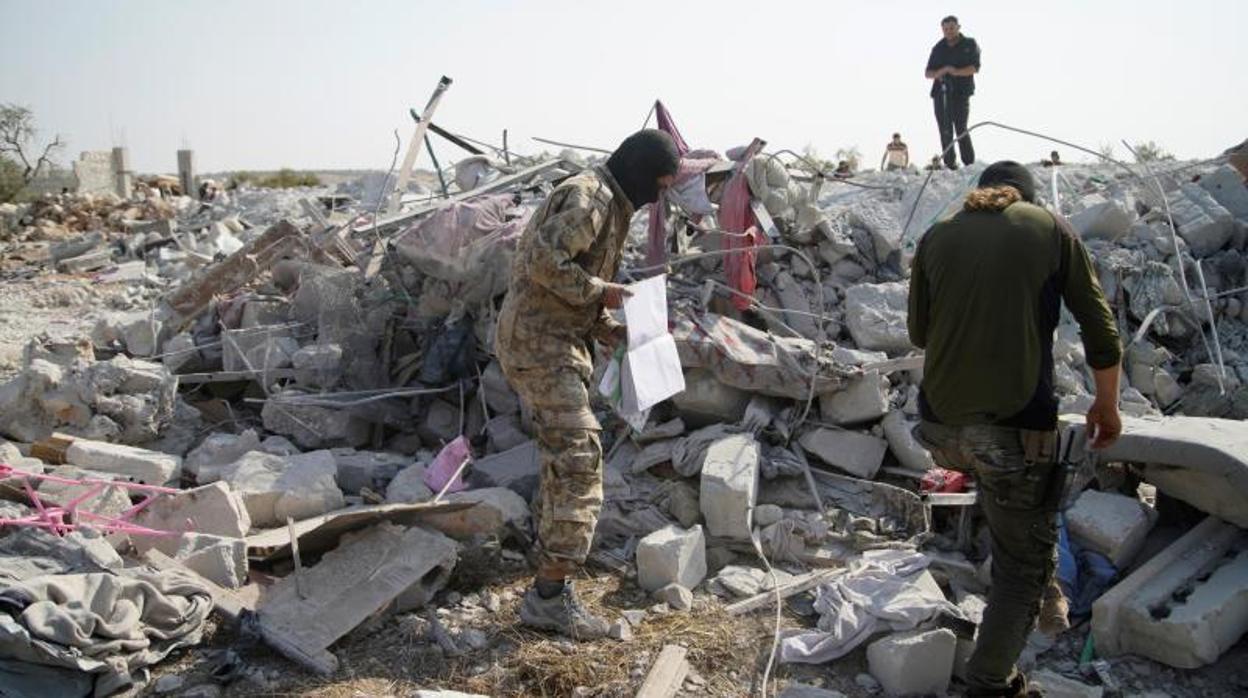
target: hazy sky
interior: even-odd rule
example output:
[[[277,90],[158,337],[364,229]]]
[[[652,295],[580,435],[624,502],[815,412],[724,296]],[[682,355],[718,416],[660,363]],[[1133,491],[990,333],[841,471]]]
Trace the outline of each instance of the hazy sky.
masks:
[[[506,127],[514,150],[532,153],[544,148],[531,135],[610,148],[641,125],[655,97],[665,101],[690,145],[723,149],[763,136],[771,149],[813,147],[829,159],[840,146],[857,145],[873,168],[891,132],[901,131],[915,158],[928,159],[939,145],[923,69],[944,13],[958,14],[965,34],[979,40],[983,64],[971,110],[971,122],[989,119],[1039,130],[1090,145],[1152,139],[1180,157],[1211,157],[1248,136],[1248,39],[1248,4],[1242,0],[1144,0],[1020,2],[835,2],[634,0],[334,2],[312,1],[0,0],[0,100],[33,107],[45,134],[58,132],[70,142],[63,162],[83,151],[126,145],[138,171],[176,171],[176,149],[193,147],[200,171],[230,169],[388,167],[396,127],[406,140],[412,129],[408,106],[423,107],[441,74],[454,78],[434,120],[451,130],[498,144]],[[975,136],[981,159],[1037,159],[1051,150],[1045,142],[983,130]],[[434,138],[443,161],[462,157],[455,147]]]

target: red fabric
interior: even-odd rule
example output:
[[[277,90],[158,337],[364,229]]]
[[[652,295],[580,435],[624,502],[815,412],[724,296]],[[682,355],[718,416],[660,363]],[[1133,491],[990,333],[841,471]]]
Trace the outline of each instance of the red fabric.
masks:
[[[930,470],[921,477],[920,488],[922,492],[957,493],[966,491],[969,481],[968,476],[962,473],[937,467]]]
[[[737,250],[725,256],[724,263],[728,285],[741,293],[732,295],[732,303],[740,312],[748,309],[757,285],[755,267],[758,245],[762,244],[763,236],[750,206],[751,196],[745,172],[746,165],[762,148],[764,143],[756,138],[746,151],[738,165],[737,170],[727,184],[721,198],[719,213],[720,227],[728,234],[722,237],[722,250]]]
[[[665,194],[660,194],[658,200],[650,206],[649,216],[648,237],[647,264],[652,266],[665,263],[667,259],[666,241],[668,233],[666,223],[667,199]],[[670,114],[661,101],[656,100],[655,107],[657,128],[671,136],[682,159],[691,150],[679,132]]]

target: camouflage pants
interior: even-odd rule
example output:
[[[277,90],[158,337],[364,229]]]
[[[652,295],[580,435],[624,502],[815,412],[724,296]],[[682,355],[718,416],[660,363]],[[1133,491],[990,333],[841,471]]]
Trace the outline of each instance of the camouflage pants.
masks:
[[[539,576],[549,578],[569,576],[584,562],[590,550],[603,500],[603,456],[598,434],[600,428],[589,406],[588,377],[573,367],[531,368],[517,369],[500,360],[508,380],[532,414],[537,434],[540,472],[540,487],[534,510],[537,526],[539,549]]]
[[[1057,531],[1054,454],[1056,450],[1056,432],[1038,432],[988,425],[954,427],[923,421],[915,430],[915,436],[930,450],[937,465],[975,476],[979,493],[978,500],[991,533],[991,588],[972,656],[968,662],[966,680],[971,689],[992,690],[1004,689],[1016,674],[1015,664],[1035,623],[1046,588],[1055,581]]]

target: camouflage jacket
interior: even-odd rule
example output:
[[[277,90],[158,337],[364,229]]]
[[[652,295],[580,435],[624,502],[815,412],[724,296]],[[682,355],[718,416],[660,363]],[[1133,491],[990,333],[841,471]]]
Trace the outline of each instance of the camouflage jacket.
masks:
[[[531,218],[517,246],[509,289],[501,309],[495,348],[501,362],[513,368],[574,367],[587,377],[593,369],[588,340],[603,336],[618,324],[603,309],[605,282],[614,280],[635,209],[606,167],[595,167],[573,176],[556,188]]]

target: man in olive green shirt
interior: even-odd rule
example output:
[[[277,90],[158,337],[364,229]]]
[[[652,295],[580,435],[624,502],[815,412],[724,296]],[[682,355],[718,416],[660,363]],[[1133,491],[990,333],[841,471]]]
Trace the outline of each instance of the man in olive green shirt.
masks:
[[[1026,168],[1005,160],[988,168],[958,214],[933,226],[920,242],[912,265],[908,325],[911,342],[926,351],[919,403],[922,421],[915,433],[940,466],[974,474],[992,539],[992,587],[966,678],[972,696],[1022,696],[1027,682],[1014,666],[1039,612],[1042,598],[1051,584],[1056,557],[1057,470],[1055,461],[1058,400],[1054,392],[1052,341],[1063,301],[1079,323],[1088,363],[1095,374],[1096,398],[1085,418],[1096,449],[1112,444],[1122,429],[1117,404],[1122,351],[1116,326],[1085,248],[1067,222],[1034,204],[1035,185]]]

